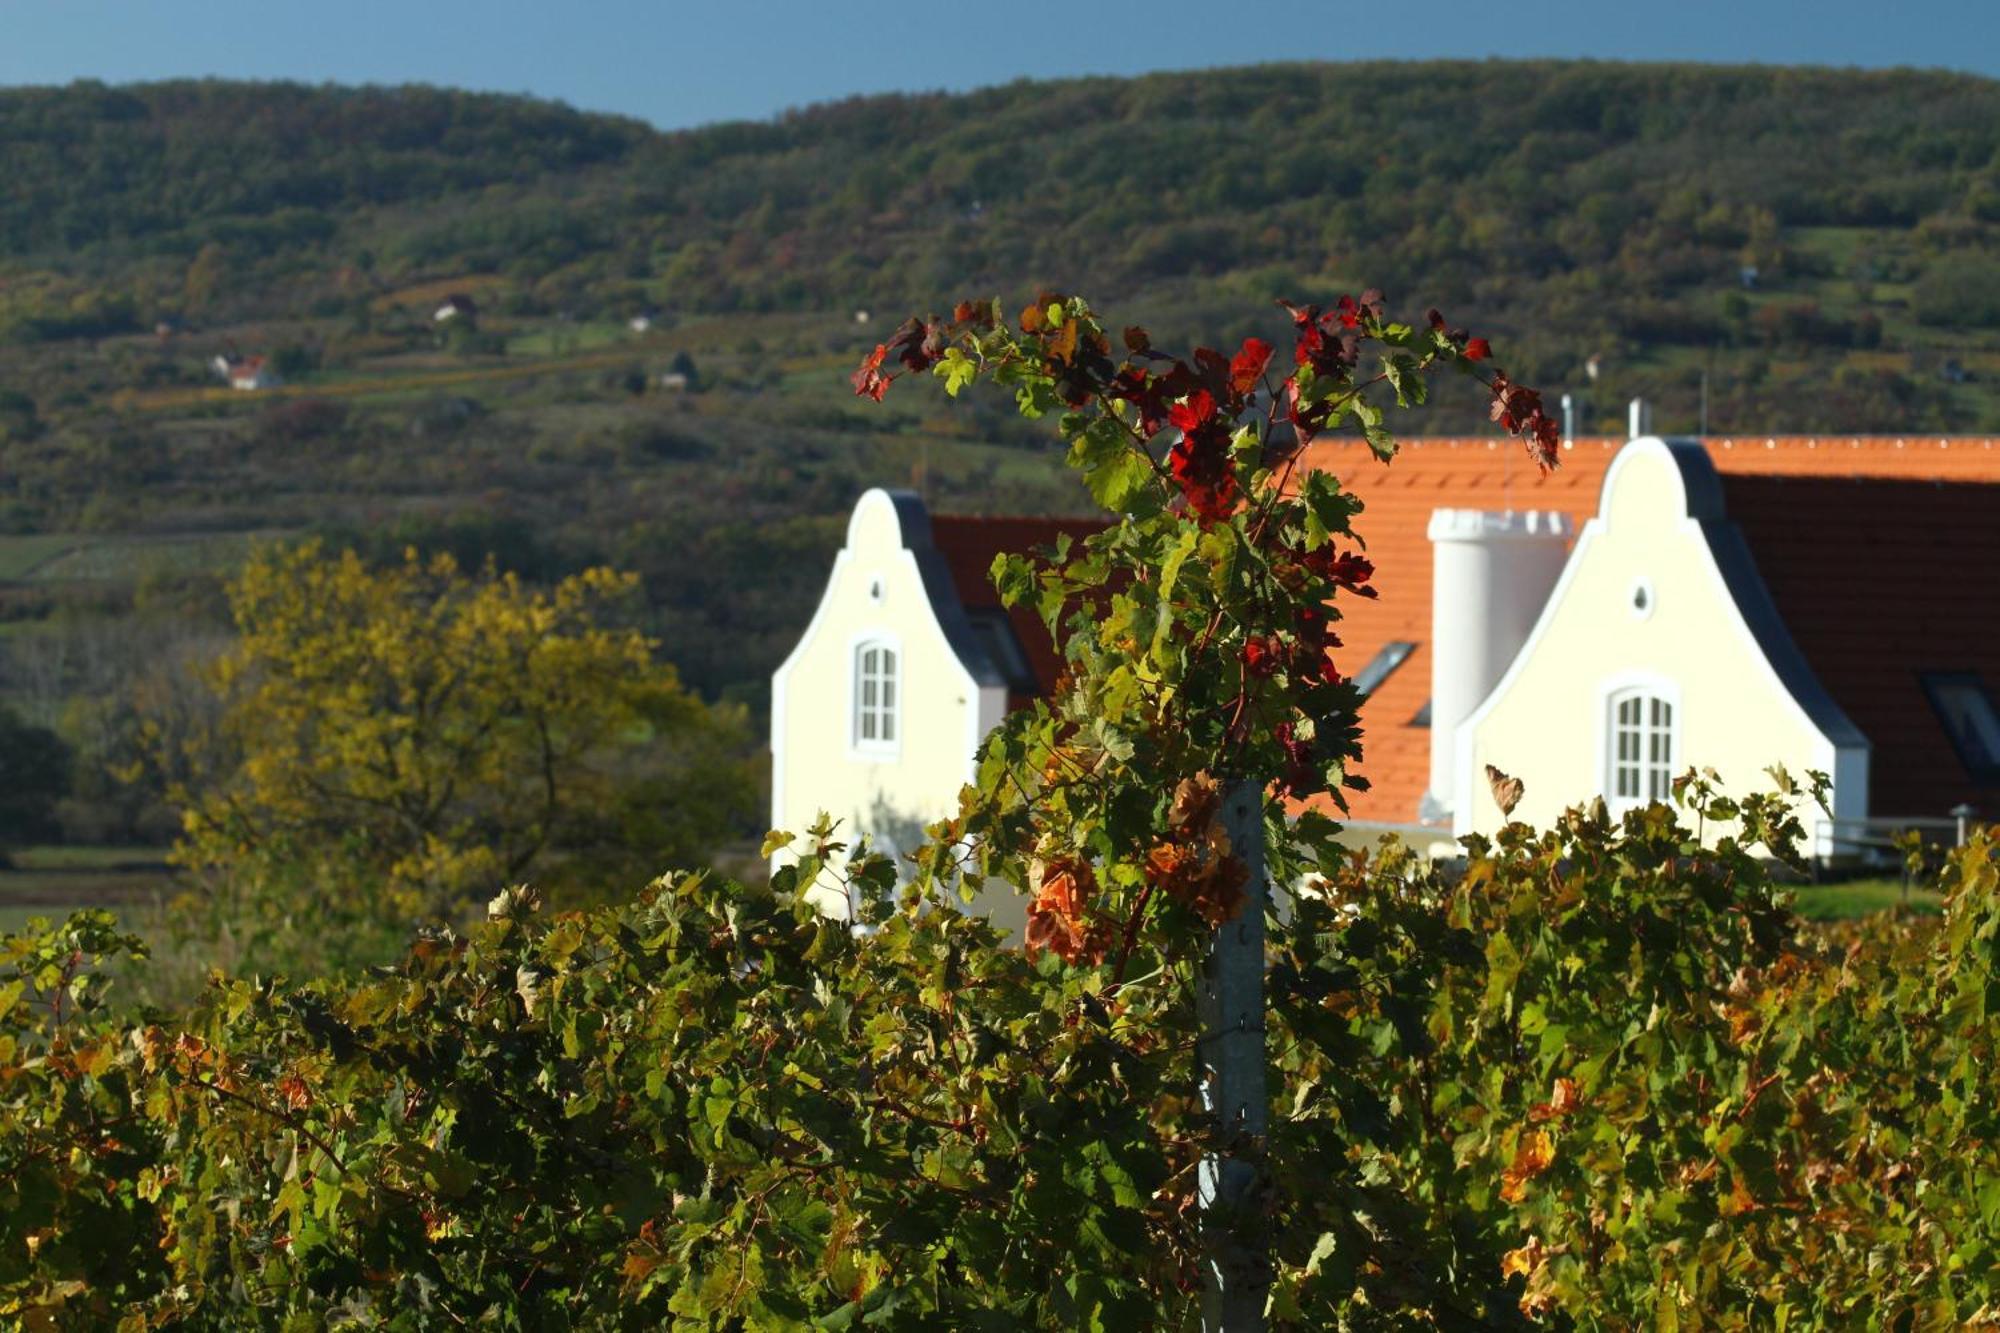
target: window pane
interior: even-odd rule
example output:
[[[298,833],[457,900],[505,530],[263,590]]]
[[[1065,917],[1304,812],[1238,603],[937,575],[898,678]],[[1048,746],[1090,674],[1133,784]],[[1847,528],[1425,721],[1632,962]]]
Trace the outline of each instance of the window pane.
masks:
[[[885,710],[893,709],[895,702],[895,682],[893,676],[884,679],[881,685],[881,705]]]
[[[1621,724],[1628,725],[1635,725],[1639,719],[1639,699],[1628,699],[1621,702],[1618,707],[1618,719]]]
[[[876,714],[872,711],[864,710],[861,716],[861,737],[865,740],[871,740],[876,738]]]
[[[1636,795],[1637,784],[1635,770],[1622,766],[1616,770],[1616,794],[1620,797],[1628,797]]]
[[[893,714],[883,713],[881,720],[881,733],[883,741],[893,741],[895,737]]]

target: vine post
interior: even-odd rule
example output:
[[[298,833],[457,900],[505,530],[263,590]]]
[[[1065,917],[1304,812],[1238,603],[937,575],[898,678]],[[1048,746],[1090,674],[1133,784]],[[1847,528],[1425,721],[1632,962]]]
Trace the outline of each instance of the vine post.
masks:
[[[1269,896],[1263,849],[1264,785],[1252,780],[1238,780],[1226,788],[1221,815],[1232,852],[1247,866],[1246,900],[1235,917],[1214,929],[1204,961],[1198,998],[1200,1029],[1198,1073],[1205,1108],[1217,1122],[1218,1143],[1199,1168],[1199,1199],[1203,1214],[1203,1333],[1262,1333],[1271,1269],[1261,1207],[1266,1168],[1263,1147],[1268,1128],[1267,1067],[1264,985],[1265,950],[1264,911]]]

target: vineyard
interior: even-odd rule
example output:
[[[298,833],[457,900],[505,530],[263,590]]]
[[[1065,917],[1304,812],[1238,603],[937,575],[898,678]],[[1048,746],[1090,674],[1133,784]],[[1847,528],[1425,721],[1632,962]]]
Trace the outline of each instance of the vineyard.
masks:
[[[1731,793],[1700,771],[1616,821],[1595,801],[1538,830],[1513,822],[1451,863],[1339,841],[1358,693],[1334,666],[1340,607],[1374,590],[1350,528],[1356,505],[1326,474],[1291,477],[1300,445],[1344,424],[1395,465],[1389,417],[1444,373],[1469,377],[1533,457],[1552,458],[1541,401],[1440,315],[1403,325],[1374,296],[1295,309],[1292,357],[1259,339],[1176,358],[1134,326],[1114,340],[1084,301],[1044,296],[1014,318],[981,303],[901,327],[854,371],[855,392],[877,401],[933,377],[953,396],[998,384],[1030,418],[1054,417],[1086,486],[1119,521],[1076,545],[996,560],[995,585],[1061,632],[1069,670],[1054,696],[1012,714],[985,742],[958,811],[901,865],[818,825],[769,836],[769,883],[677,870],[604,907],[517,884],[500,848],[522,834],[519,755],[479,752],[501,785],[415,836],[379,760],[404,722],[348,682],[384,671],[420,695],[453,641],[518,640],[481,681],[492,721],[440,727],[451,745],[560,735],[580,667],[622,684],[586,720],[616,742],[634,714],[684,703],[644,669],[644,644],[581,619],[619,580],[599,571],[544,604],[507,579],[462,584],[449,561],[380,574],[306,550],[259,561],[234,596],[249,625],[232,674],[244,767],[191,816],[180,856],[257,885],[275,930],[303,887],[324,895],[310,933],[371,911],[386,930],[419,901],[428,920],[390,966],[330,967],[319,980],[217,974],[175,1011],[120,1002],[147,949],[97,911],[0,947],[0,1307],[24,1327],[775,1329],[1988,1328],[2000,1325],[2000,844],[1977,832],[1938,872],[1939,909],[1826,927],[1801,921],[1781,880],[1803,872],[1801,812],[1825,797],[1824,775],[1771,772],[1771,793]],[[1203,999],[1221,944],[1268,893],[1260,1044],[1269,1123],[1204,1105],[1217,1065]],[[1024,948],[958,905],[989,881],[1029,896]],[[372,654],[299,608],[381,605]],[[808,893],[832,880],[862,928],[820,916]],[[301,708],[319,679],[339,683],[350,715]],[[355,796],[385,812],[365,838],[341,836]],[[1249,1323],[1212,1321],[1217,1298],[1249,1295]],[[1510,810],[1520,784],[1496,773],[1491,797]],[[1205,1189],[1212,1164],[1228,1163],[1238,1185]]]

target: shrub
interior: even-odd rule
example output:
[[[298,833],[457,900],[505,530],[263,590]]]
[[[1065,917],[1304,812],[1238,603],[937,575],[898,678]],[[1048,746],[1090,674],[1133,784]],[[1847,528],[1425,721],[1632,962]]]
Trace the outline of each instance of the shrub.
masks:
[[[1931,262],[1917,280],[1912,292],[1914,312],[1922,323],[1946,328],[1973,327],[2000,327],[2000,270],[1984,255],[1953,255]]]
[[[1129,988],[1111,1004],[1091,974],[1005,948],[985,922],[908,897],[859,937],[798,900],[810,862],[771,891],[686,874],[659,881],[628,906],[547,916],[510,890],[469,935],[431,934],[385,975],[344,984],[216,979],[194,1009],[175,1019],[111,1019],[90,963],[133,946],[99,913],[3,946],[0,1053],[10,1094],[0,1126],[0,1299],[21,1319],[106,1328],[121,1317],[275,1326],[287,1315],[424,1326],[490,1319],[522,1327],[804,1327],[813,1317],[891,1327],[1192,1327],[1185,1278],[1200,1117],[1180,1054],[1192,1031],[1165,988]],[[1498,1327],[1530,1317],[1600,1326],[1965,1326],[1995,1299],[1994,942],[2000,935],[2000,847],[1982,837],[1952,858],[1941,925],[1886,918],[1831,944],[1799,930],[1750,841],[1703,847],[1667,806],[1614,822],[1581,810],[1541,834],[1514,824],[1451,876],[1395,847],[1353,858],[1273,932],[1274,1105],[1268,1209],[1276,1253],[1274,1327],[1411,1322]],[[877,902],[891,891],[892,866],[860,855],[851,872]]]
[[[741,717],[689,695],[646,637],[617,623],[616,606],[637,580],[594,568],[537,592],[491,567],[469,576],[448,553],[423,558],[413,549],[383,569],[371,569],[353,551],[334,558],[309,544],[255,554],[229,588],[239,639],[209,673],[220,711],[214,726],[193,737],[162,738],[159,768],[176,776],[168,793],[186,812],[177,859],[201,874],[218,928],[286,941],[287,956],[352,961],[354,940],[384,930],[397,937],[415,920],[453,916],[501,887],[529,875],[571,894],[595,888],[607,872],[633,876],[702,855],[748,817],[752,787],[741,757]]]

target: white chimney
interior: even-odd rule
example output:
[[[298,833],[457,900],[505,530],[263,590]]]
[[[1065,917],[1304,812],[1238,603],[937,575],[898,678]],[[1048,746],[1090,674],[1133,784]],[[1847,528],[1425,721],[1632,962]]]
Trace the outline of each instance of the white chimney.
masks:
[[[1457,726],[1485,700],[1527,639],[1559,577],[1567,557],[1572,526],[1567,516],[1555,511],[1498,512],[1462,509],[1435,509],[1427,530],[1434,547],[1430,783],[1420,814],[1426,822],[1449,820],[1454,789]]]
[[[1652,406],[1643,399],[1636,397],[1630,400],[1628,411],[1628,440],[1654,435]]]

